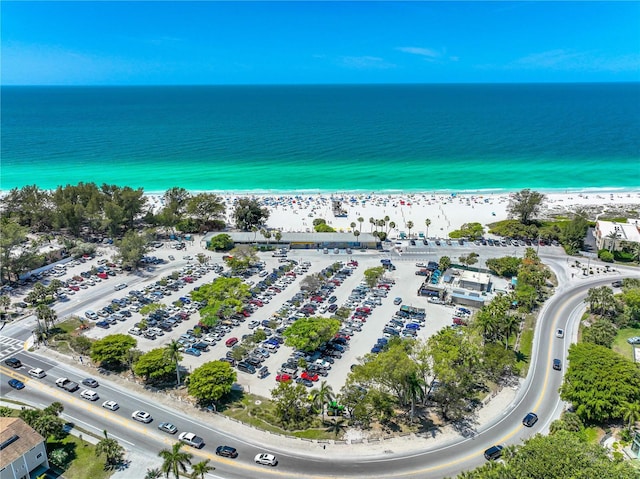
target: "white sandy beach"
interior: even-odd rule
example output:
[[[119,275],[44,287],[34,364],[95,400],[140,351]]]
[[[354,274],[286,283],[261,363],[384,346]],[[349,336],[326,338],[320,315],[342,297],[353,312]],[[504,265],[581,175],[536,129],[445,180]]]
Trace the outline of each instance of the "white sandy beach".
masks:
[[[415,193],[403,195],[369,194],[324,194],[273,195],[261,194],[252,195],[244,194],[235,195],[221,194],[227,206],[226,221],[232,226],[232,212],[236,199],[242,197],[256,197],[270,210],[267,227],[287,232],[302,232],[313,231],[313,219],[321,218],[338,231],[350,232],[352,223],[363,232],[372,232],[371,217],[377,220],[387,218],[396,224],[396,228],[388,233],[394,239],[402,232],[409,233],[408,222],[413,221],[412,235],[424,234],[429,237],[447,237],[450,232],[460,228],[464,223],[477,222],[485,225],[508,218],[509,193],[465,194],[445,194]],[[565,214],[586,208],[593,220],[600,214],[610,215],[618,211],[640,210],[640,191],[628,192],[599,192],[597,193],[547,193],[541,217],[547,217],[554,214]],[[334,217],[331,200],[339,200],[346,213],[346,217]],[[156,211],[163,206],[162,195],[148,195],[150,203]],[[365,220],[361,225],[358,221],[359,216]],[[430,222],[428,229],[425,222],[428,218]]]

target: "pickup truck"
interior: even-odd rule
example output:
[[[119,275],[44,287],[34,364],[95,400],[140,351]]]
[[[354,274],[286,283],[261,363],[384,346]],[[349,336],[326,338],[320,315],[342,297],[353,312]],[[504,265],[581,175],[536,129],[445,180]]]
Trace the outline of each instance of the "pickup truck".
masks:
[[[72,381],[67,378],[60,378],[56,380],[56,385],[59,387],[64,389],[69,392],[73,392],[80,388],[79,387],[78,383]]]
[[[204,440],[200,437],[190,432],[184,432],[179,435],[179,440],[195,448],[200,449],[204,446]]]

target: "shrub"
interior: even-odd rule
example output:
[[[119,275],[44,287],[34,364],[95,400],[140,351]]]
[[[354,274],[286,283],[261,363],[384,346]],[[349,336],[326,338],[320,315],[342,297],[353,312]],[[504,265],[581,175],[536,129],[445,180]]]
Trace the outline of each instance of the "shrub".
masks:
[[[600,250],[598,253],[598,257],[603,261],[612,263],[614,260],[614,255],[610,252],[607,250]]]

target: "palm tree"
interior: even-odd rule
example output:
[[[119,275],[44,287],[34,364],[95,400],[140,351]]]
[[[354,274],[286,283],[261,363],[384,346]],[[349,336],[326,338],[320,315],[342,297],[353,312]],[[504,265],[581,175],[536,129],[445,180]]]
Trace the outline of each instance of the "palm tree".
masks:
[[[325,404],[330,401],[333,400],[334,396],[333,390],[331,386],[326,381],[322,381],[319,388],[314,393],[314,402],[321,407],[322,419],[324,422]]]
[[[428,230],[431,223],[431,220],[427,218],[425,221],[426,231],[426,233],[425,235],[428,239]]]
[[[632,427],[636,422],[640,421],[640,403],[634,402],[624,402],[622,405],[622,409],[623,419],[628,422],[628,430],[631,431]]]
[[[96,454],[99,455],[105,454],[106,458],[106,466],[111,467],[121,462],[124,454],[124,448],[119,444],[117,440],[109,438],[106,430],[103,430],[104,439],[100,440],[96,446]]]
[[[359,231],[361,232],[363,221],[364,223],[364,218],[362,217],[358,217],[357,220],[360,225],[359,226]]]
[[[254,244],[256,241],[257,233],[258,231],[258,227],[254,225],[252,227],[251,225],[251,230],[254,234]]]
[[[505,349],[508,349],[509,338],[514,328],[519,324],[520,320],[517,316],[511,314],[507,314],[507,316],[503,320],[503,326],[505,338]]]
[[[351,222],[350,225],[350,226],[353,232],[355,230],[356,224],[355,222]]]
[[[616,245],[616,241],[620,236],[620,234],[617,227],[615,227],[614,231],[613,231],[606,235],[606,238],[611,240],[609,244],[609,250],[610,254],[614,250]]]
[[[162,472],[161,470],[157,468],[152,468],[154,469],[147,469],[144,479],[158,479],[162,476]]]
[[[282,234],[281,231],[277,230],[274,235],[274,237],[277,243],[279,243],[282,238]]]
[[[372,217],[370,217],[369,220],[370,226],[371,224],[370,232],[373,233],[373,227],[374,227],[376,223],[374,218]]]
[[[208,459],[197,463],[192,466],[192,470],[191,479],[204,479],[204,475],[216,469],[214,467],[209,465],[210,460]]]
[[[173,340],[165,346],[167,353],[169,356],[170,360],[174,362],[176,367],[177,383],[178,387],[180,384],[180,367],[179,362],[182,358],[181,351],[180,352],[181,344],[176,341],[177,340]]]
[[[179,479],[180,472],[186,473],[187,465],[191,465],[192,454],[183,451],[180,449],[184,446],[184,442],[175,442],[173,445],[171,450],[165,449],[161,450],[157,455],[164,460],[161,469],[164,474],[168,478],[171,473],[173,474],[175,479]]]
[[[408,237],[411,238],[411,230],[414,226],[414,225],[413,221],[409,220],[406,224],[406,226],[408,230]]]
[[[358,245],[359,243],[358,239],[360,235],[360,231],[356,230],[353,231],[354,236],[358,242]]]
[[[346,428],[344,419],[336,419],[334,418],[331,423],[330,422],[326,430],[328,432],[334,432],[336,439],[342,430],[346,429]]]
[[[38,321],[42,321],[44,325],[44,329],[47,334],[49,333],[50,327],[54,325],[58,318],[56,312],[51,308],[47,305],[43,304],[39,304],[36,309],[36,314]]]
[[[417,395],[423,391],[423,380],[418,375],[416,371],[412,371],[406,378],[406,382],[407,392],[409,393],[411,402],[410,421],[412,424],[415,412],[415,404]]]

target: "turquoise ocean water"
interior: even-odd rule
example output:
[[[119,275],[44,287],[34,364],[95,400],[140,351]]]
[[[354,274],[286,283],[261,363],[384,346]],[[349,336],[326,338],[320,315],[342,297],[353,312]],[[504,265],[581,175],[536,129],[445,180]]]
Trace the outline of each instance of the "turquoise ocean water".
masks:
[[[73,87],[1,87],[1,190],[33,184],[49,190],[59,185],[92,182],[142,187],[148,192],[160,192],[176,185],[187,189],[229,192],[359,191],[376,192],[515,190],[526,187],[542,190],[633,189],[640,188],[640,83],[614,84],[503,84],[441,85]]]

